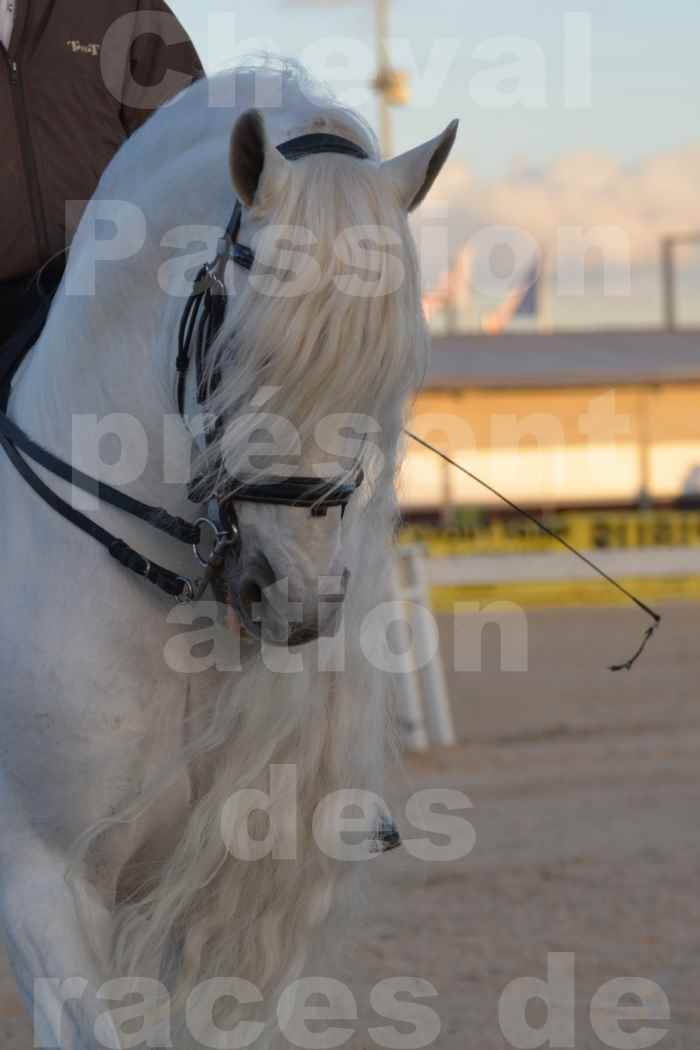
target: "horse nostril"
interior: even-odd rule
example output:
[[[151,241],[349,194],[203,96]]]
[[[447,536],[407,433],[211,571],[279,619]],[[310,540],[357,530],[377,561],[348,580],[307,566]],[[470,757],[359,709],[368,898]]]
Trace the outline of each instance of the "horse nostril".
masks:
[[[275,573],[270,562],[264,554],[258,553],[249,567],[248,573],[241,582],[239,590],[240,605],[254,618],[259,618],[260,611],[259,607],[263,603],[265,589],[273,585],[276,580]]]
[[[320,637],[320,632],[318,623],[295,627],[290,630],[288,638],[288,645],[291,647],[297,647],[305,645],[315,641]]]
[[[259,583],[254,579],[250,577],[244,580],[240,588],[240,600],[242,605],[247,609],[252,611],[254,605],[262,603],[262,589]]]

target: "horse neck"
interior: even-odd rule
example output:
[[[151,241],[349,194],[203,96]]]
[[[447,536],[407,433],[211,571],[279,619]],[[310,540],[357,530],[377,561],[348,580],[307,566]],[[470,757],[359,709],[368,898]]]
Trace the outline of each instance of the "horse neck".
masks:
[[[164,484],[164,430],[168,433],[172,458],[189,458],[192,443],[183,425],[178,427],[175,388],[176,327],[185,303],[182,287],[177,296],[166,294],[158,280],[174,246],[196,270],[205,259],[191,256],[192,236],[186,232],[173,236],[173,231],[187,227],[225,227],[234,199],[228,173],[228,142],[237,111],[207,108],[204,85],[191,90],[190,105],[197,111],[188,122],[183,111],[165,108],[149,121],[141,133],[122,148],[101,182],[95,199],[133,201],[147,218],[147,244],[125,262],[97,263],[94,295],[72,294],[71,276],[91,254],[91,227],[83,221],[72,246],[67,275],[57,295],[45,329],[13,396],[12,413],[33,437],[67,460],[74,461],[74,421],[80,417],[118,415],[134,419],[148,439],[148,466],[137,481],[126,486],[135,497],[151,498]],[[303,101],[294,107],[271,110],[266,119],[272,140],[278,142],[312,129],[315,110]],[[163,506],[173,499],[172,483],[161,493]],[[214,244],[210,244],[205,255],[209,260]],[[185,136],[181,150],[173,145]],[[184,487],[175,497],[184,500]]]
[[[104,266],[96,282],[95,295],[71,295],[70,269],[56,297],[46,326],[19,381],[10,407],[14,417],[33,438],[67,461],[85,467],[95,452],[81,448],[82,435],[91,433],[92,420],[104,423],[105,417],[115,416],[114,432],[128,439],[120,448],[120,463],[124,464],[125,489],[136,497],[178,506],[186,495],[165,484],[164,455],[165,434],[177,434],[174,389],[175,334],[168,316],[174,311],[156,281],[157,261],[147,251],[142,259]],[[170,443],[185,456],[191,443],[183,425],[179,442]],[[134,477],[132,467],[146,450],[145,468]]]

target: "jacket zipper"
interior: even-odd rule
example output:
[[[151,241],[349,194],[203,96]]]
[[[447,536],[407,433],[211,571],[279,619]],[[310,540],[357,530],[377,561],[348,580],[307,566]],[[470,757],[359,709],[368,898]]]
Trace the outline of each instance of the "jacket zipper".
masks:
[[[36,162],[28,122],[23,85],[17,60],[8,56],[12,93],[21,149],[37,247],[40,255],[38,262],[42,263],[49,258],[49,240],[37,172]]]

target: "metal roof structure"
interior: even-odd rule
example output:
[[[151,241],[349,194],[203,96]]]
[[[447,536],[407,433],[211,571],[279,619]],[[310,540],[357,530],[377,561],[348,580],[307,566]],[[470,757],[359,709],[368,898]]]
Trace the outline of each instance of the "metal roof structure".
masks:
[[[631,331],[580,331],[564,333],[534,333],[493,336],[473,334],[434,337],[431,363],[423,386],[423,390],[444,390],[464,388],[490,389],[589,386],[618,386],[665,383],[700,382],[700,330],[671,331],[655,330]]]

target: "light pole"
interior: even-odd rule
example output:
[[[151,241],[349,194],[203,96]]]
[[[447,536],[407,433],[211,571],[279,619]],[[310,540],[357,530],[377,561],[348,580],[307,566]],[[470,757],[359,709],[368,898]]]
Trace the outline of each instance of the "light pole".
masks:
[[[411,97],[408,74],[393,69],[389,51],[390,19],[390,0],[375,0],[376,43],[377,55],[377,71],[373,86],[379,98],[380,134],[380,142],[384,157],[390,157],[393,153],[393,134],[391,114],[391,107],[406,105]]]
[[[661,239],[661,255],[664,314],[663,321],[665,328],[669,331],[675,330],[677,325],[676,264],[676,249],[677,245],[696,243],[700,242],[700,231],[689,231],[681,234],[669,235]]]
[[[671,331],[675,329],[676,323],[675,276],[675,263],[674,254],[675,242],[672,237],[664,237],[661,242],[662,276],[664,311],[664,325],[667,330]]]
[[[381,146],[384,157],[390,157],[393,152],[393,133],[391,115],[387,93],[388,79],[391,67],[388,47],[389,31],[389,6],[390,0],[375,0],[377,63],[377,71],[375,85],[379,98],[380,137]]]

